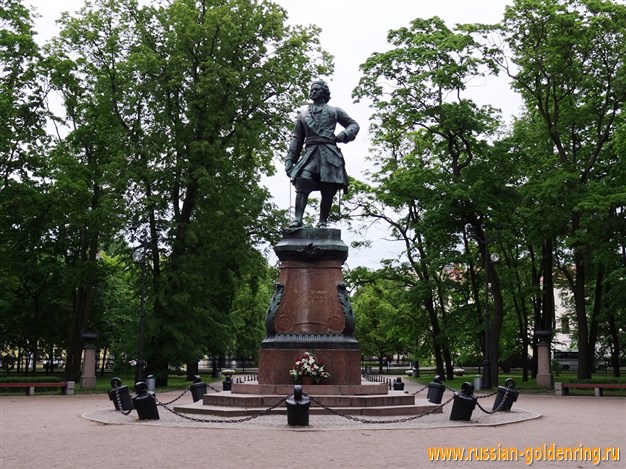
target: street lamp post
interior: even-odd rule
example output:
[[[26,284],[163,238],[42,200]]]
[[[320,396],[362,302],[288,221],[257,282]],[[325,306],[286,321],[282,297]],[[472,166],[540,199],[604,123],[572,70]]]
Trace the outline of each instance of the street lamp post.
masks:
[[[490,364],[489,329],[489,284],[489,263],[497,263],[499,260],[499,254],[496,252],[490,253],[488,241],[486,232],[484,232],[484,238],[482,239],[477,235],[476,237],[479,242],[483,244],[485,249],[484,253],[485,285],[485,301],[483,323],[484,353],[482,365],[483,367],[483,374],[481,380],[481,387],[488,389],[492,387],[491,383],[492,379]],[[466,230],[472,229],[472,225],[468,224],[466,226]]]
[[[490,286],[489,277],[489,263],[495,263],[499,261],[499,254],[495,252],[489,254],[489,247],[486,235],[484,241],[485,247],[485,295],[484,326],[484,349],[483,372],[481,387],[487,388],[487,389],[492,387],[491,381],[492,379],[490,364],[489,329],[489,320],[490,316],[489,311],[489,290]]]
[[[145,382],[145,370],[144,347],[145,321],[145,300],[146,266],[145,253],[137,249],[133,254],[133,259],[137,262],[141,262],[141,277],[140,300],[139,348],[138,353],[138,358],[136,362],[135,375],[135,382]]]

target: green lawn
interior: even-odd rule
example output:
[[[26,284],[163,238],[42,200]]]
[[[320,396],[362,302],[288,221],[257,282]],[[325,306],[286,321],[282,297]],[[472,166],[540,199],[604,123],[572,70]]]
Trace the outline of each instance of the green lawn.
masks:
[[[541,388],[536,386],[534,379],[530,378],[524,383],[521,372],[513,372],[511,373],[500,373],[498,385],[503,386],[506,379],[511,378],[515,380],[516,388],[521,392],[543,394],[550,394],[554,393],[554,388]],[[587,382],[610,383],[626,383],[626,377],[622,371],[622,377],[618,378],[613,377],[610,373],[601,372],[593,374],[591,380],[581,380],[577,379],[576,372],[561,372],[560,374],[553,377],[555,382]],[[464,382],[468,382],[473,383],[474,376],[479,375],[476,373],[469,373],[459,377],[444,381],[446,385],[455,390],[459,390]],[[434,378],[434,373],[421,373],[420,378],[408,378],[424,384],[431,382]],[[594,389],[571,389],[569,395],[594,395]],[[604,390],[604,396],[626,396],[626,390]],[[489,393],[489,390],[482,388],[479,394]],[[498,387],[494,385],[490,391],[495,391]]]
[[[81,389],[79,383],[76,383],[75,394],[107,394],[111,387],[110,381],[115,375],[122,380],[122,385],[126,385],[133,394],[134,374],[117,374],[108,370],[103,376],[97,375],[96,389],[92,391],[85,391]],[[508,378],[514,379],[516,383],[516,389],[523,393],[551,394],[554,392],[553,388],[538,388],[531,377],[527,382],[523,382],[521,372],[500,373],[498,385],[504,385],[504,381]],[[185,375],[173,374],[169,376],[168,387],[157,387],[156,392],[175,391],[184,391],[190,384]],[[594,374],[592,380],[585,380],[585,382],[626,383],[626,373],[622,372],[623,377],[615,378],[609,373],[600,372]],[[446,380],[445,384],[454,390],[460,390],[463,383],[468,382],[473,383],[474,378],[478,373],[467,372],[464,376],[458,376],[451,380]],[[412,380],[425,385],[434,380],[434,371],[427,370],[420,373],[420,378],[403,377],[403,380]],[[562,372],[558,375],[554,375],[554,382],[581,382],[576,377],[576,372]],[[42,372],[35,375],[31,373],[27,375],[14,373],[0,375],[0,380],[9,376],[12,380],[21,379],[27,380],[35,376],[40,380],[47,376]],[[202,381],[211,384],[220,390],[223,377],[212,378],[210,373],[201,373]],[[573,389],[569,391],[571,395],[594,395],[593,389]],[[24,395],[22,391],[14,389],[0,389],[0,395]],[[626,390],[605,390],[605,396],[626,396]],[[59,389],[39,389],[36,394],[59,394]],[[63,376],[61,371],[48,376],[46,380],[56,379],[61,380]],[[484,388],[476,393],[480,394],[487,394],[498,390],[495,384],[490,390]],[[398,368],[390,370],[390,374],[402,374],[405,369]],[[248,375],[246,374],[235,375],[235,377]]]
[[[114,377],[119,377],[124,385],[128,386],[132,394],[134,391],[134,374],[117,374],[107,371],[102,377],[99,373],[96,378],[96,389],[87,391],[82,390],[79,383],[75,383],[75,394],[107,394],[110,389],[112,389],[111,380]],[[39,381],[61,381],[63,378],[62,372],[56,372],[49,375],[42,373],[30,373],[26,375],[22,373],[13,373],[0,375],[0,380],[8,380],[7,377],[12,381],[34,381],[35,379]],[[183,391],[192,383],[183,375],[174,374],[169,376],[168,382],[168,386],[157,388],[157,392],[161,392],[178,390]],[[224,378],[211,378],[211,373],[207,374],[201,374],[202,381],[208,383],[218,383],[212,385],[219,389]],[[0,395],[25,395],[22,390],[9,388],[5,389],[0,389]],[[59,388],[43,388],[37,390],[36,394],[59,394]]]

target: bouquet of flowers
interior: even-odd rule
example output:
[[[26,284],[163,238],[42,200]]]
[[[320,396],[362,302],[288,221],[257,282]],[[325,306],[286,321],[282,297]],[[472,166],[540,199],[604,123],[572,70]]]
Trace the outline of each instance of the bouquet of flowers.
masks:
[[[301,381],[302,377],[311,376],[315,382],[318,383],[325,379],[330,378],[330,373],[326,371],[323,363],[317,359],[313,353],[309,352],[305,352],[297,358],[292,369],[289,372],[290,376],[296,381]]]

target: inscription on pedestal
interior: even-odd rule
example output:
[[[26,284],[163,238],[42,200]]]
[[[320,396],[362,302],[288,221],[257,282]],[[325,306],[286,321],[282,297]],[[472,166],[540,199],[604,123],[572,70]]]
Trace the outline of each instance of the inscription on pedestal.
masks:
[[[276,333],[287,334],[342,334],[345,327],[345,319],[342,310],[342,306],[337,291],[337,286],[343,281],[340,261],[327,260],[316,262],[305,262],[289,260],[281,263],[280,282],[284,287],[284,292],[281,300],[277,307],[274,328]]]

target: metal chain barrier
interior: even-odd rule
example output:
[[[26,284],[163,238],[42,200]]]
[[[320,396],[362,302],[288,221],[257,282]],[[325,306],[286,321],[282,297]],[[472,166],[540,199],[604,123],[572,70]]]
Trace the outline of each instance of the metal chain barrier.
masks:
[[[117,385],[114,386],[116,400],[117,404],[117,409],[124,415],[129,415],[132,411],[134,409],[130,409],[127,411],[122,410],[123,408],[121,401],[121,398],[119,394],[119,389]]]
[[[414,392],[413,395],[416,395],[420,393],[426,389],[428,388],[428,384],[425,385],[420,389]]]
[[[208,388],[209,388],[218,393],[222,391],[220,390],[219,390],[213,387],[211,384],[207,383],[206,383]]]
[[[446,389],[454,393],[455,393],[459,392],[446,384],[448,383],[443,382],[445,383],[440,383],[444,385]]]
[[[412,416],[399,419],[389,420],[379,420],[365,419],[341,413],[327,406],[312,396],[308,396],[312,401],[326,410],[335,415],[350,420],[367,424],[384,424],[403,423],[415,420],[431,414],[442,408],[453,400],[454,396],[449,399],[445,402],[422,414]]]
[[[480,395],[476,395],[474,396],[478,399],[484,398],[491,397],[499,393],[497,391],[489,394]]]
[[[482,407],[478,401],[476,401],[476,403],[480,410],[487,414],[493,414],[499,412],[505,403],[508,395],[511,389],[507,387],[507,388],[503,397],[498,406],[493,411],[489,411]]]
[[[177,411],[163,404],[156,402],[161,406],[173,414],[177,416],[191,421],[203,423],[240,423],[248,421],[264,415],[268,415],[272,411],[280,405],[284,403],[290,396],[285,397],[280,399],[277,403],[270,407],[258,413],[245,417],[238,419],[203,419],[199,418],[191,417],[183,413]]]
[[[189,385],[179,396],[172,400],[164,403],[155,398],[157,404],[173,414],[184,419],[201,423],[243,423],[271,413],[275,409],[286,401],[291,396],[285,396],[269,408],[252,415],[237,419],[205,419],[193,417],[175,410],[168,406],[182,398],[191,388]],[[453,392],[453,396],[445,402],[422,414],[390,420],[379,420],[360,418],[340,412],[326,405],[322,402],[312,396],[308,396],[312,402],[318,405],[332,414],[350,420],[366,424],[382,424],[405,423],[421,418],[434,413],[440,410],[451,402],[458,392],[444,383],[445,388]],[[485,414],[493,414],[499,412],[506,402],[511,389],[507,387],[505,394],[496,409],[490,411],[484,408],[478,401],[478,399],[495,396],[498,392],[497,391],[490,394],[475,396],[476,404]],[[126,411],[121,410],[122,406],[119,388],[114,386],[116,400],[120,412],[125,415],[129,415],[133,409]],[[428,388],[428,384],[412,394],[415,395]],[[207,386],[217,392],[221,392],[209,385]]]
[[[165,403],[162,403],[157,400],[159,399],[156,399],[157,405],[159,405],[164,406],[169,405],[177,401],[185,395],[191,388],[191,386],[189,386],[182,392],[183,393],[174,399]]]
[[[478,395],[475,395],[476,399],[491,397],[497,394],[497,391],[489,394]],[[452,388],[445,383],[442,383],[445,387],[448,390],[455,393],[458,393],[458,391]]]

